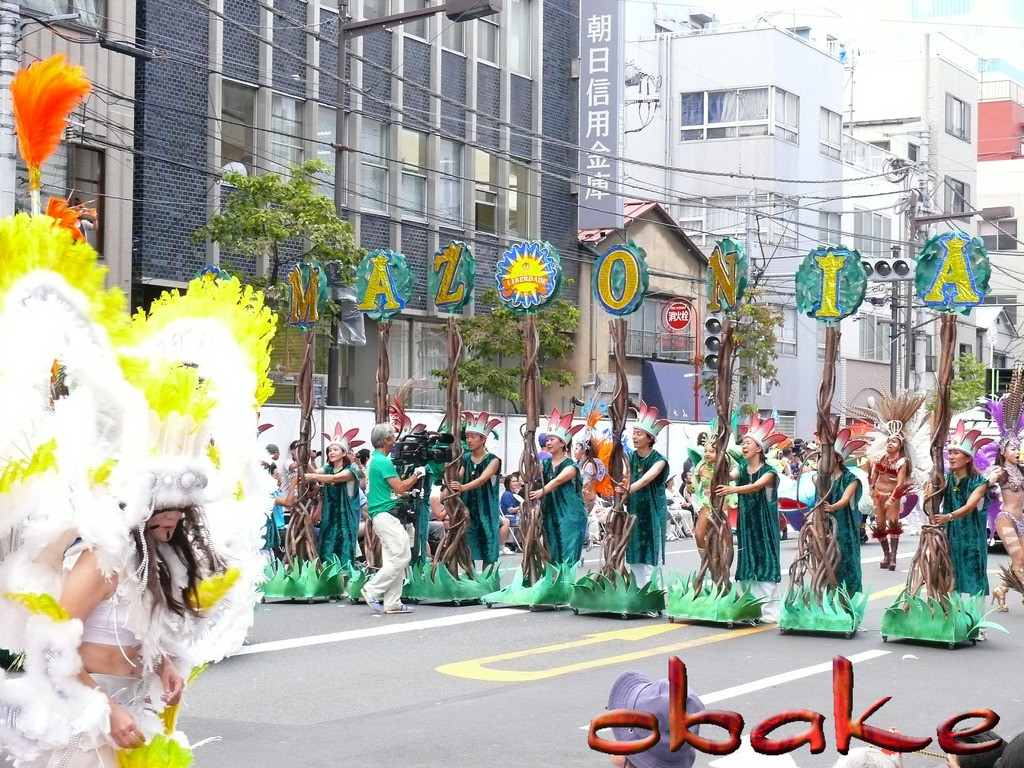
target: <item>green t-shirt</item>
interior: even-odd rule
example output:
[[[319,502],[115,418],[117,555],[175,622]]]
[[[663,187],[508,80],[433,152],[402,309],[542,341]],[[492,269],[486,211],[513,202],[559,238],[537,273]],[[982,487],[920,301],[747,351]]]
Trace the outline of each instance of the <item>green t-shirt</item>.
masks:
[[[400,477],[390,457],[376,449],[372,455],[368,464],[367,499],[367,513],[371,519],[378,514],[387,512],[397,506],[400,500],[391,490],[388,479]]]

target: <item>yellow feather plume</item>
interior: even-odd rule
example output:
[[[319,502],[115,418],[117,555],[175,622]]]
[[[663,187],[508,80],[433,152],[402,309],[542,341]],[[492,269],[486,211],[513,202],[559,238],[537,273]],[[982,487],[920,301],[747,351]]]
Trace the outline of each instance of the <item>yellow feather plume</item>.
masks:
[[[204,614],[209,612],[230,590],[237,581],[240,575],[239,568],[229,568],[224,573],[211,576],[204,579],[199,584],[195,594],[191,596],[192,605]]]
[[[163,734],[157,734],[143,746],[132,750],[118,750],[117,755],[117,762],[118,768],[186,768],[194,763],[192,751],[173,739]]]
[[[56,453],[56,440],[50,440],[37,447],[29,458],[12,461],[0,472],[0,493],[8,493],[17,483],[22,483],[32,477],[57,468]]]
[[[9,593],[4,594],[5,598],[20,603],[32,613],[49,617],[55,622],[67,622],[70,617],[66,610],[62,607],[52,595],[41,593]]]

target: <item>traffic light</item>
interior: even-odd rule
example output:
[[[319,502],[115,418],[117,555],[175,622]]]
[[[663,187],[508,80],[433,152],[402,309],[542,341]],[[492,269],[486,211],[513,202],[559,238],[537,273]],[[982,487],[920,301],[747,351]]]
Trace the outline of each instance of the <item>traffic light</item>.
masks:
[[[719,354],[721,348],[723,325],[720,313],[709,313],[704,322],[704,347],[703,368],[705,375],[717,374]]]
[[[893,246],[891,250],[891,257],[868,259],[863,261],[868,279],[877,282],[892,282],[909,280],[913,278],[914,266],[911,260],[900,255],[900,246]]]

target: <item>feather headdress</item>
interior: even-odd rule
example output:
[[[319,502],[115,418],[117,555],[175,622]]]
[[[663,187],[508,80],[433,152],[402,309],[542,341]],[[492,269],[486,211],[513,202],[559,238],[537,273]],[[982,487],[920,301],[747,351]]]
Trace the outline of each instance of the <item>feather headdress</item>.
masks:
[[[1019,449],[1021,442],[1021,437],[1024,430],[1024,379],[1024,371],[1020,368],[1015,368],[1012,373],[1008,391],[1002,398],[989,400],[987,407],[990,416],[996,424],[1000,434],[999,448],[1000,452],[1009,444],[1015,444]]]
[[[406,415],[404,405],[402,399],[396,395],[392,404],[389,408],[389,419],[391,424],[395,430],[396,436],[400,437],[405,434],[410,433],[420,432],[426,429],[426,425],[421,423],[412,426],[411,418]]]
[[[341,422],[337,422],[335,426],[333,435],[326,433],[322,433],[328,445],[337,444],[346,452],[354,449],[359,446],[364,444],[364,441],[354,439],[358,434],[358,429],[354,428],[344,432]]]
[[[502,421],[497,418],[491,418],[489,413],[483,412],[476,414],[467,410],[463,415],[466,433],[474,433],[487,438]]]
[[[964,453],[968,455],[973,459],[977,451],[989,443],[993,442],[993,438],[986,438],[981,436],[981,430],[973,429],[968,430],[963,420],[959,420],[956,429],[947,446],[947,450],[956,450]]]
[[[659,410],[655,407],[649,407],[641,400],[639,408],[637,409],[638,419],[635,427],[647,433],[652,439],[657,438],[658,434],[667,426],[671,423],[668,419],[659,419]]]
[[[29,171],[29,186],[33,204],[33,213],[40,213],[41,166],[57,148],[67,125],[67,117],[90,92],[92,86],[85,77],[83,68],[70,65],[64,55],[55,55],[43,61],[34,62],[27,68],[19,70],[11,82],[11,89],[19,149]]]
[[[553,409],[546,432],[547,435],[556,437],[562,440],[566,446],[571,445],[573,438],[578,432],[584,428],[585,424],[572,425],[573,418],[571,413],[560,415],[557,409]]]
[[[786,435],[780,432],[774,431],[774,419],[770,418],[762,420],[757,413],[751,415],[749,420],[742,430],[742,437],[752,439],[762,450],[766,450],[772,446],[787,439]]]
[[[870,420],[875,422],[876,427],[871,434],[874,439],[883,436],[885,440],[894,437],[904,440],[908,437],[908,429],[916,413],[927,398],[928,393],[913,393],[905,391],[895,396],[887,393],[882,395],[874,408],[870,407],[854,406],[850,409],[856,417]]]

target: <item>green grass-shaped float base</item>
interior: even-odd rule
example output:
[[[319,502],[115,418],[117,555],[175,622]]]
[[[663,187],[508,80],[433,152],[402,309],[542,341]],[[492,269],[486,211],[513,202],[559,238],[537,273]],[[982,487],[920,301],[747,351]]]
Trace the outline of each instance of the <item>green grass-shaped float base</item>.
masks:
[[[364,567],[360,567],[350,564],[346,569],[345,596],[354,602],[361,602],[363,599],[362,591],[370,575]]]
[[[698,591],[693,589],[693,574],[685,578],[679,577],[669,586],[666,613],[671,620],[687,620],[717,623],[730,626],[736,623],[752,623],[760,620],[762,608],[765,598],[754,597],[748,588],[742,588],[738,582],[733,582],[729,589],[721,589],[707,582]]]
[[[576,568],[576,563],[549,564],[541,578],[532,586],[523,585],[523,576],[521,568],[517,569],[509,586],[485,595],[481,598],[481,602],[488,605],[499,604],[517,606],[559,606],[568,604],[571,597]]]
[[[988,614],[983,614],[984,596],[978,595],[965,597],[958,593],[952,593],[935,598],[921,595],[922,589],[912,595],[905,589],[883,615],[881,629],[883,641],[893,638],[899,638],[948,644],[950,648],[961,642],[976,640],[981,628],[990,628],[1009,633],[1002,625],[984,620]]]
[[[432,562],[419,562],[411,565],[408,578],[403,589],[403,598],[410,600],[467,603],[479,602],[482,597],[500,589],[502,573],[497,564],[476,573],[476,579],[464,573],[457,580],[445,565],[438,565],[436,573],[432,573]]]
[[[653,580],[641,587],[637,587],[632,574],[610,578],[600,573],[588,573],[573,584],[569,605],[577,615],[580,611],[600,613],[615,614],[625,617],[631,615],[661,614],[666,608],[666,593]]]
[[[791,585],[782,601],[778,626],[782,632],[793,630],[815,632],[838,633],[851,638],[863,620],[868,600],[868,593],[858,592],[851,596],[842,585],[836,589],[826,589],[820,605],[807,584]]]
[[[288,567],[280,560],[268,564],[265,572],[267,577],[261,588],[265,598],[312,599],[338,597],[344,593],[344,570],[336,557],[325,562],[298,560]]]

